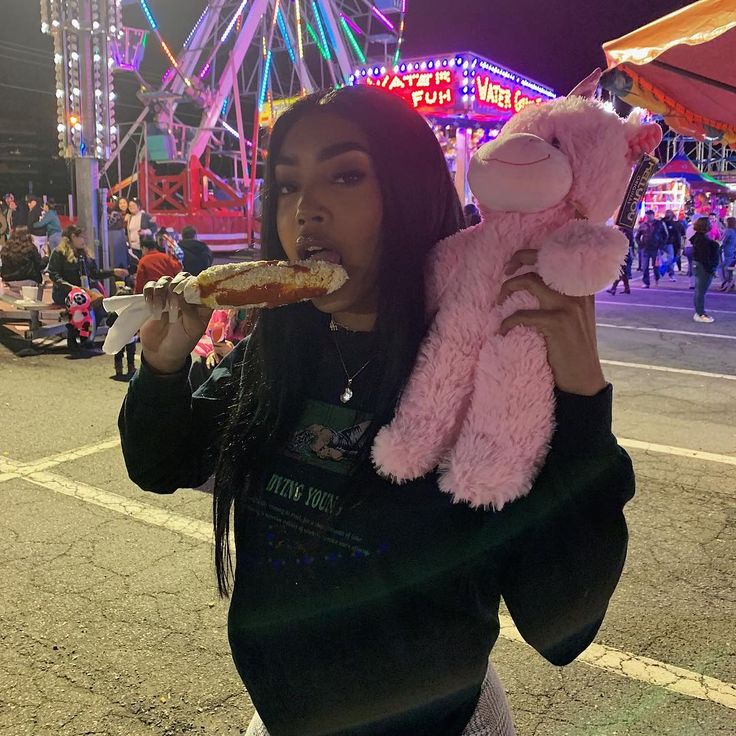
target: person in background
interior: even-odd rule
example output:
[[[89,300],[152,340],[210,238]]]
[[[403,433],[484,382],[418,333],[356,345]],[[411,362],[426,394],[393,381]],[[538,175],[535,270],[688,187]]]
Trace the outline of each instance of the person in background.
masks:
[[[153,223],[152,218],[144,211],[139,206],[136,200],[128,200],[128,209],[127,230],[128,240],[131,250],[139,259],[141,255],[141,231],[151,230]]]
[[[27,227],[27,212],[23,206],[18,207],[18,203],[12,193],[7,193],[4,199],[6,210],[6,216],[8,219],[8,228],[11,234],[15,227]]]
[[[18,282],[29,282],[21,285],[41,284],[43,280],[43,270],[48,262],[48,257],[42,257],[35,245],[26,227],[17,227],[3,247],[1,255],[2,259],[0,267],[0,277],[5,283]]]
[[[231,309],[229,310],[214,310],[206,331],[192,352],[192,363],[189,373],[189,382],[192,392],[196,391],[209,377],[218,364],[233,351],[235,345],[251,331],[257,315],[257,310]]]
[[[38,226],[38,222],[42,219],[43,215],[42,203],[35,194],[28,194],[25,199],[27,207],[27,212],[26,221],[28,229],[34,243],[42,255],[46,247],[46,240],[47,232],[45,226]]]
[[[719,243],[708,236],[711,226],[708,217],[700,217],[694,221],[694,234],[690,240],[693,247],[693,268],[695,280],[695,293],[694,297],[695,309],[693,320],[700,323],[714,323],[714,318],[705,312],[705,295],[712,281],[719,263]]]
[[[82,229],[75,225],[71,225],[63,231],[61,241],[49,258],[48,273],[53,283],[52,298],[55,305],[66,306],[65,301],[67,295],[75,286],[85,289],[92,297],[94,291],[102,291],[102,286],[98,282],[104,278],[117,277],[123,280],[128,274],[127,270],[119,268],[108,270],[100,270],[92,256],[87,249],[86,237]],[[72,324],[67,324],[67,345],[71,354],[78,353],[77,332]],[[97,325],[101,324],[105,314],[101,298],[93,298],[91,306]]]
[[[681,254],[682,240],[685,235],[685,230],[681,223],[676,219],[672,210],[666,210],[663,223],[667,231],[667,237],[666,250],[668,259],[668,263],[661,266],[660,275],[663,276],[666,270],[669,274],[671,281],[676,281],[674,270],[675,264],[680,272],[681,270]]]
[[[717,213],[712,211],[708,216],[710,228],[708,234],[708,236],[713,240],[720,241],[723,235],[725,229]]]
[[[49,275],[53,283],[52,298],[54,303],[61,306],[65,306],[65,298],[72,287],[76,286],[86,289],[90,289],[103,279],[113,277],[124,279],[128,274],[127,269],[119,268],[108,270],[98,269],[96,262],[88,250],[85,234],[81,228],[75,225],[71,225],[62,232],[61,241],[50,257],[48,265]]]
[[[47,249],[49,253],[55,249],[60,243],[62,235],[62,228],[54,203],[49,201],[42,205],[42,217],[33,225],[38,228],[44,228],[47,236]]]
[[[197,239],[197,232],[195,228],[191,226],[185,226],[182,231],[182,239],[179,244],[183,252],[183,270],[195,276],[213,264],[213,255],[207,244]]]
[[[149,281],[156,281],[163,276],[173,277],[182,271],[181,264],[173,257],[160,251],[158,245],[155,240],[148,238],[141,241],[141,257],[136,269],[135,294],[142,294],[145,284]]]
[[[722,283],[720,287],[720,291],[732,291],[736,290],[736,284],[734,284],[734,270],[736,267],[736,218],[729,216],[726,220],[726,226],[721,243],[721,267]]]
[[[10,234],[10,230],[7,215],[6,209],[0,205],[0,250],[4,244],[7,240]]]
[[[636,235],[636,239],[642,258],[643,281],[645,288],[650,288],[649,266],[651,265],[656,287],[660,277],[656,262],[659,251],[665,245],[667,237],[667,231],[662,222],[656,219],[654,210],[649,209],[645,214],[646,218],[640,225]]]
[[[473,202],[465,205],[463,210],[466,227],[471,227],[480,223],[481,221],[481,217],[477,206]]]
[[[184,253],[177,241],[175,236],[175,232],[172,228],[161,227],[156,234],[155,238],[160,251],[178,260],[180,264],[183,264]]]
[[[112,380],[123,381],[127,381],[131,379],[135,372],[135,361],[137,337],[135,335],[119,352],[114,355],[114,365],[115,373]],[[111,312],[107,314],[106,322],[109,329],[113,326],[118,317],[117,312]],[[117,290],[116,295],[122,296],[130,294],[132,291],[129,287],[125,286]],[[127,373],[123,371],[123,358],[126,358]]]
[[[631,270],[633,262],[634,240],[632,231],[627,228],[620,227],[619,229],[627,238],[629,242],[629,247],[625,261],[620,267],[619,277],[614,281],[610,289],[606,290],[612,295],[615,295],[619,281],[623,281],[624,288],[623,291],[624,294],[631,294],[629,281],[631,277]]]

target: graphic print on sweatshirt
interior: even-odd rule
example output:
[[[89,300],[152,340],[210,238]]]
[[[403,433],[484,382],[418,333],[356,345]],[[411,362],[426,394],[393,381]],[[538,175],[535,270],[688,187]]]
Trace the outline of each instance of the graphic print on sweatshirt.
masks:
[[[262,497],[247,498],[246,505],[259,521],[251,529],[243,559],[259,566],[266,566],[286,572],[292,566],[303,567],[318,563],[333,565],[343,560],[359,560],[387,552],[388,546],[384,539],[366,538],[365,531],[348,522],[335,524],[335,520],[342,511],[344,499],[352,484],[351,475],[357,464],[357,457],[363,446],[372,415],[358,410],[310,399],[287,443],[264,468]]]
[[[345,407],[308,399],[306,407],[299,421],[297,430],[292,436],[282,454],[297,461],[313,465],[321,469],[347,476],[351,474],[355,467],[357,457],[365,442],[365,435],[370,425],[371,415]]]

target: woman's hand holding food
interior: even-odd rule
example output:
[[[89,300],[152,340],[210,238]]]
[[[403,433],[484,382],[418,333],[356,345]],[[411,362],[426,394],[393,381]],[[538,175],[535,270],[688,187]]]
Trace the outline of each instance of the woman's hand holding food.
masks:
[[[183,272],[174,277],[161,277],[157,282],[151,281],[144,286],[144,296],[146,301],[153,309],[152,315],[140,329],[140,339],[142,346],[142,351],[147,363],[155,372],[164,374],[177,373],[184,365],[189,355],[203,335],[208,325],[212,312],[210,308],[189,304],[175,291],[186,279],[191,278],[190,274]],[[169,317],[168,309],[173,309],[172,314],[178,313],[177,318],[172,321]]]

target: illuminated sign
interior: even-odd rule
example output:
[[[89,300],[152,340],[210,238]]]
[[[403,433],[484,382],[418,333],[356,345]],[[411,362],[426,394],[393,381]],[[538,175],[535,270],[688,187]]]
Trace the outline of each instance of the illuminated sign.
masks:
[[[424,71],[399,74],[386,74],[380,77],[368,77],[365,81],[366,85],[381,87],[402,97],[417,110],[424,110],[428,108],[445,108],[454,106],[456,98],[456,88],[455,73],[447,69],[428,72]]]
[[[458,54],[452,57],[421,60],[404,61],[390,70],[383,67],[357,69],[350,79],[350,83],[378,87],[399,96],[419,112],[426,115],[450,116],[458,114],[472,118],[474,114],[481,118],[506,119],[531,104],[539,104],[556,96],[553,91],[537,83],[475,55]]]

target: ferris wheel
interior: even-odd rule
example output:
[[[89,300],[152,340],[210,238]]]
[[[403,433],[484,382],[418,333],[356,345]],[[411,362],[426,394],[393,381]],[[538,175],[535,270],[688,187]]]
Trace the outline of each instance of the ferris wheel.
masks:
[[[112,41],[116,69],[138,74],[145,46],[151,54],[151,35],[170,63],[158,87],[147,86],[139,95],[145,106],[136,124],[152,117],[163,133],[180,129],[176,111],[183,105],[191,113],[193,108],[200,114],[199,126],[189,126],[177,151],[183,159],[200,158],[212,149],[225,150],[228,136],[238,142],[245,179],[247,157],[255,168],[260,128],[269,127],[284,108],[303,95],[322,88],[345,86],[356,68],[368,63],[386,67],[399,63],[406,22],[407,0],[209,0],[175,56],[166,38],[166,28],[160,25],[148,0],[138,0],[149,29],[123,28]],[[135,130],[131,128],[102,168],[104,174]]]

